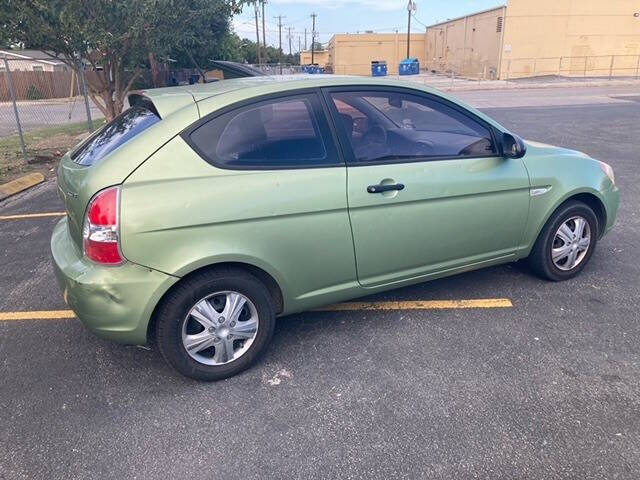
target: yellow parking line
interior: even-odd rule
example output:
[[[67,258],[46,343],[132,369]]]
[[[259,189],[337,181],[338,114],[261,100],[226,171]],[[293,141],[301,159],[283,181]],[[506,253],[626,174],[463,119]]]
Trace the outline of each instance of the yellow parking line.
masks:
[[[45,213],[22,214],[12,215],[0,215],[0,220],[14,220],[19,219],[36,218],[49,217],[64,216],[67,214],[64,212],[49,212]]]
[[[446,300],[410,301],[367,302],[360,302],[342,303],[317,309],[317,311],[348,311],[371,310],[422,310],[455,309],[490,308],[506,308],[513,307],[511,300],[506,298],[495,298],[493,299]]]
[[[30,311],[8,312],[0,312],[0,321],[25,320],[37,320],[60,319],[64,319],[75,318],[75,313],[70,310],[55,310],[51,311]]]
[[[495,298],[493,299],[447,300],[405,301],[371,302],[360,302],[342,303],[324,307],[314,310],[327,312],[348,311],[370,311],[393,310],[427,310],[450,309],[470,309],[503,308],[513,307],[511,300],[506,298]],[[0,312],[0,321],[29,320],[50,320],[75,318],[75,313],[70,310],[53,310],[51,311],[34,311]]]

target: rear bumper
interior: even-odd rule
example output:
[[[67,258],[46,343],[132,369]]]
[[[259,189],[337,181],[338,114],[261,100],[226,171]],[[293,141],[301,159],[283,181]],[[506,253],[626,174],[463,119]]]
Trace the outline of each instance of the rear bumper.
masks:
[[[56,225],[51,238],[51,249],[55,273],[67,303],[85,325],[97,335],[120,343],[131,344],[143,344],[147,342],[147,329],[153,310],[164,293],[180,279],[129,262],[117,267],[107,267],[94,264],[84,257],[70,236],[66,217]]]

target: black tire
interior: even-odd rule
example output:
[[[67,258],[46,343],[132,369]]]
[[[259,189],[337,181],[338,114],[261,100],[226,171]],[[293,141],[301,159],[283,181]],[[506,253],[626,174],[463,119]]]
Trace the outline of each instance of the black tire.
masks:
[[[589,261],[595,249],[599,233],[599,226],[597,216],[589,206],[579,201],[570,200],[560,206],[551,216],[540,233],[528,258],[528,263],[535,274],[544,279],[555,281],[563,281],[573,278],[583,270]],[[579,264],[570,270],[562,270],[555,265],[552,259],[552,248],[556,233],[562,224],[576,215],[585,219],[589,226],[591,233],[590,243],[584,257]]]
[[[255,277],[242,269],[232,268],[219,268],[197,273],[182,280],[163,300],[157,311],[156,326],[156,338],[159,350],[169,365],[183,375],[200,381],[215,381],[233,376],[251,366],[266,349],[272,337],[275,325],[275,311],[271,295],[265,286]],[[254,305],[258,315],[258,326],[256,336],[246,352],[236,359],[222,365],[209,365],[199,362],[190,356],[182,343],[182,327],[190,311],[196,303],[207,296],[220,291],[232,291],[240,293],[249,299]]]

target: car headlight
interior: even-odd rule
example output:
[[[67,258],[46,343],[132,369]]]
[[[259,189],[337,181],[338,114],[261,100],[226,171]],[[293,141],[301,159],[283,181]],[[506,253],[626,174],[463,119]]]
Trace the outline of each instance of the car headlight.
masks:
[[[609,178],[614,185],[615,183],[615,175],[612,167],[608,164],[604,162],[600,161],[599,162],[600,166],[602,170]]]

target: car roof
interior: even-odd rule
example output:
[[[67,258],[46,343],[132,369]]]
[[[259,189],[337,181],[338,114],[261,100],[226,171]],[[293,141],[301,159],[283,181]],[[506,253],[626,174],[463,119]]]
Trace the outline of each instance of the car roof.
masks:
[[[294,90],[304,88],[309,88],[335,86],[364,85],[396,85],[416,88],[420,84],[403,81],[391,78],[383,79],[372,77],[349,76],[326,74],[295,74],[293,75],[270,75],[232,79],[206,84],[197,84],[181,87],[187,90],[193,95],[195,100],[199,101],[220,94],[242,89],[259,89],[261,94],[278,91]],[[258,92],[252,91],[248,91],[247,99],[253,96]]]
[[[395,79],[382,79],[370,77],[345,76],[325,74],[299,74],[295,75],[268,75],[230,79],[210,83],[158,88],[131,92],[129,98],[145,97],[152,101],[161,116],[164,117],[188,103],[193,101],[198,102],[212,97],[234,92],[236,97],[242,96],[247,99],[272,92],[332,86],[367,85],[392,85],[403,86],[435,91],[418,83],[402,81]]]
[[[409,81],[391,77],[372,77],[325,74],[297,74],[293,75],[270,75],[230,79],[209,83],[160,88],[134,92],[129,97],[143,96],[152,101],[162,118],[194,101],[199,105],[200,116],[204,116],[225,104],[238,102],[265,95],[309,88],[340,86],[395,86],[424,91],[441,97],[472,111],[477,115],[499,128],[505,129],[494,120],[461,101],[436,89],[414,81]],[[215,97],[218,101],[210,102],[206,101]]]

